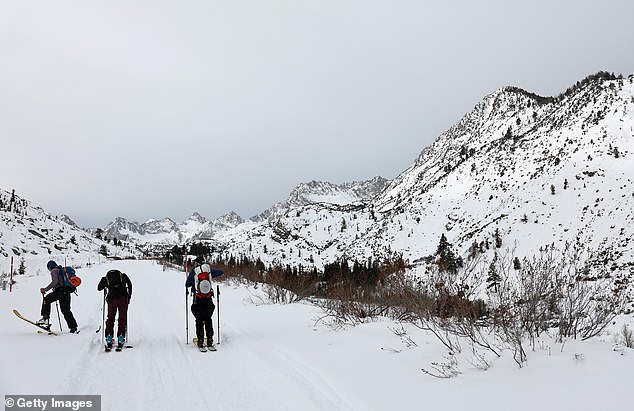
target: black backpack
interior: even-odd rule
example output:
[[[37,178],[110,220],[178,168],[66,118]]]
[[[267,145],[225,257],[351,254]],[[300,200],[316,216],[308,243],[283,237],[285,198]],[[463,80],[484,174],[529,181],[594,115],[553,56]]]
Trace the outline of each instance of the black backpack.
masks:
[[[117,288],[123,286],[124,284],[122,277],[123,274],[118,270],[114,269],[116,270],[109,270],[106,275],[107,288],[112,289]]]

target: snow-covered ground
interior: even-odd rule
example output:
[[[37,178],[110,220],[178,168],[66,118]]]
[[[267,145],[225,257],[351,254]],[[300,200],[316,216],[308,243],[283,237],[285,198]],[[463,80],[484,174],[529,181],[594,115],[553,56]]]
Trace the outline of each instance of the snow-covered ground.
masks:
[[[320,309],[307,303],[273,305],[262,301],[261,289],[221,281],[220,342],[217,352],[199,353],[191,343],[186,345],[184,273],[168,270],[150,261],[106,262],[77,270],[83,282],[72,302],[73,311],[80,325],[81,334],[70,335],[62,318],[63,333],[57,337],[37,333],[37,328],[16,318],[11,311],[14,307],[27,317],[38,319],[41,300],[38,289],[49,282],[48,274],[20,276],[13,292],[0,291],[0,395],[89,394],[101,395],[104,410],[421,410],[634,410],[630,378],[634,365],[634,351],[613,343],[622,323],[631,321],[631,317],[621,318],[603,337],[584,342],[572,340],[559,344],[548,338],[539,341],[534,351],[526,344],[528,361],[522,369],[513,361],[511,352],[504,351],[501,358],[486,357],[492,366],[486,370],[471,363],[466,345],[458,358],[459,376],[449,379],[438,379],[425,374],[421,369],[433,370],[431,362],[446,362],[447,353],[433,335],[404,323],[405,335],[396,335],[401,325],[386,319],[343,329],[333,327]],[[129,343],[133,348],[105,354],[101,343],[102,294],[96,290],[97,281],[112,267],[127,272],[133,282],[134,290],[129,312]],[[53,330],[59,330],[55,307],[53,307]],[[189,338],[193,338],[193,318],[189,316]]]

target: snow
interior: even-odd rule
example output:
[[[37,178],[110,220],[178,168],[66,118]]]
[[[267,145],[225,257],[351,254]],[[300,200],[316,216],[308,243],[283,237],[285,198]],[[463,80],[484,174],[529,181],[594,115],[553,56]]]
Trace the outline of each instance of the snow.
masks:
[[[184,273],[166,269],[151,261],[106,261],[76,270],[83,281],[71,304],[82,333],[70,335],[62,318],[63,333],[57,337],[36,333],[37,329],[14,316],[11,310],[15,308],[28,318],[38,319],[41,300],[38,289],[49,282],[44,270],[32,269],[18,278],[12,293],[0,290],[0,395],[90,394],[101,395],[103,410],[200,410],[409,410],[432,409],[455,410],[632,410],[634,406],[630,391],[629,377],[634,366],[634,351],[614,343],[623,322],[631,324],[631,317],[621,317],[602,337],[584,341],[568,340],[561,344],[548,337],[537,342],[534,350],[526,343],[527,363],[521,368],[513,361],[512,352],[505,350],[500,358],[485,356],[491,367],[485,370],[478,366],[466,345],[456,355],[460,374],[450,379],[433,378],[420,369],[433,370],[431,362],[446,362],[447,352],[432,335],[413,326],[382,319],[351,327],[338,327],[317,307],[307,302],[283,305],[267,303],[261,288],[224,280],[218,284],[221,290],[220,323],[221,340],[216,353],[199,353],[192,344],[186,344]],[[102,294],[96,291],[96,283],[112,267],[127,272],[135,286],[129,312],[129,344],[135,347],[118,352],[104,353],[101,342]],[[193,317],[189,314],[189,339],[193,338]],[[53,306],[53,330],[60,329]],[[402,328],[406,334],[400,336],[394,331]]]

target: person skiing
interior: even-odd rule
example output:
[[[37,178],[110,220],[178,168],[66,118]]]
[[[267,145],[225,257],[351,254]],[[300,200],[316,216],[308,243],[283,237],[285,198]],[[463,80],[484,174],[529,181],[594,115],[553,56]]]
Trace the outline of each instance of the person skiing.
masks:
[[[118,310],[117,343],[117,350],[121,350],[125,342],[127,327],[127,313],[132,294],[132,282],[126,274],[118,270],[114,269],[109,271],[101,279],[97,286],[98,291],[107,290],[105,297],[108,306],[107,317],[104,331],[106,336],[106,350],[110,352],[113,342],[114,324],[116,315]]]
[[[194,261],[194,267],[189,273],[185,284],[186,292],[191,288],[191,292],[193,299],[191,310],[195,318],[196,335],[198,348],[202,351],[206,351],[204,344],[205,333],[207,337],[207,348],[211,350],[215,350],[213,339],[214,334],[212,322],[212,317],[215,307],[213,300],[213,287],[210,280],[221,275],[225,272],[219,269],[212,269],[210,264],[206,262],[202,256],[198,256]]]
[[[59,301],[61,311],[69,328],[70,333],[78,333],[78,326],[71,309],[71,294],[74,290],[70,287],[65,287],[61,267],[55,261],[51,260],[46,264],[51,276],[51,282],[45,287],[39,290],[43,297],[41,312],[42,318],[35,323],[46,328],[50,328],[49,317],[50,319],[51,303],[55,301]],[[53,290],[49,294],[45,295],[49,290]]]

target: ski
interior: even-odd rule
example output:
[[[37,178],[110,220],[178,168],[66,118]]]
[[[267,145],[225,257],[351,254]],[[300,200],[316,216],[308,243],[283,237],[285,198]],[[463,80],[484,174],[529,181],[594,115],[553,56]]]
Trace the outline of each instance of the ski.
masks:
[[[50,330],[50,324],[48,328],[38,324],[37,323],[30,320],[21,315],[17,310],[13,309],[13,312],[16,316],[24,321],[29,323],[43,330],[50,335],[55,335],[55,336],[59,335],[55,332]]]
[[[204,351],[200,350],[203,352],[210,351],[217,351],[215,345],[207,346],[207,338],[205,338],[203,340],[203,344],[205,349]],[[196,346],[198,346],[198,338],[194,337],[193,340],[193,344]]]
[[[129,345],[125,345],[121,347],[114,347],[114,350],[116,352],[121,352],[124,348],[127,349],[133,348],[133,346]],[[106,344],[105,348],[105,352],[111,352],[113,348],[113,347],[108,347]]]

